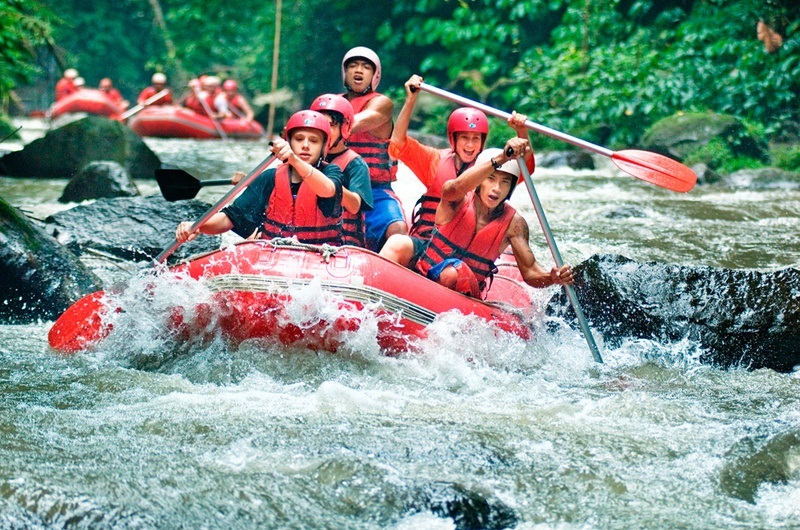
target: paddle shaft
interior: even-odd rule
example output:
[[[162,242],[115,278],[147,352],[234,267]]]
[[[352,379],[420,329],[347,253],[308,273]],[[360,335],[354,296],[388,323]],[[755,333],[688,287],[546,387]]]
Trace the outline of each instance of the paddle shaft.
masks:
[[[563,267],[563,261],[548,223],[542,206],[535,188],[530,174],[521,156],[517,161],[523,176],[538,219],[541,226],[548,246],[551,252],[554,262],[558,268]],[[576,294],[572,285],[563,285],[569,300],[574,310],[585,338],[591,351],[594,360],[599,363],[603,363],[603,359],[595,342],[587,321],[584,315]]]
[[[135,106],[119,116],[119,120],[122,121],[137,113],[146,107],[152,104],[165,96],[169,93],[169,89],[166,88],[148,98],[142,103]]]
[[[193,87],[193,91],[199,102],[212,121],[213,124],[218,133],[223,140],[227,140],[228,139],[227,135],[222,128],[218,121],[213,115],[212,110],[205,99],[201,97],[199,90]]]
[[[230,190],[200,218],[191,227],[190,232],[194,232],[209,220],[213,216],[228,204],[235,196],[252,182],[274,159],[274,155],[272,153]],[[176,239],[171,245],[163,250],[155,259],[155,263],[162,263],[183,244]]]
[[[18,126],[17,129],[14,130],[7,134],[6,136],[1,139],[0,138],[0,143],[1,143],[7,140],[20,130],[22,129],[22,126]]]
[[[589,142],[534,122],[527,119],[523,124],[527,128],[566,142],[588,150],[606,157],[610,157],[615,153],[612,150],[593,144]],[[458,104],[475,108],[482,111],[487,114],[507,120],[511,117],[510,113],[503,111],[497,109],[424,83],[421,83],[419,89]]]

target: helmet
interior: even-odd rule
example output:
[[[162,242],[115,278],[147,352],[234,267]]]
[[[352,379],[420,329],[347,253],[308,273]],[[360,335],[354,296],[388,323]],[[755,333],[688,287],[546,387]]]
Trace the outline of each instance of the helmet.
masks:
[[[374,51],[366,47],[361,46],[353,48],[346,53],[342,61],[342,77],[343,83],[345,83],[346,71],[346,67],[347,63],[354,59],[359,58],[365,59],[373,64],[375,70],[371,85],[372,90],[377,90],[381,77],[381,65],[379,57]]]
[[[151,82],[155,84],[165,84],[167,81],[167,77],[162,73],[154,73],[151,78]]]
[[[64,71],[63,76],[66,78],[70,79],[74,79],[79,76],[78,75],[78,71],[73,68],[69,68]]]
[[[76,77],[73,82],[75,86],[83,86],[85,85],[85,81],[84,78],[80,77]]]
[[[238,85],[236,81],[231,79],[229,79],[224,82],[222,86],[223,90],[238,90]]]
[[[221,81],[219,77],[212,75],[208,75],[210,76],[201,77],[200,80],[202,86],[215,87],[220,87]]]
[[[511,159],[502,164],[498,171],[501,171],[510,174],[516,178],[512,182],[510,190],[507,199],[511,196],[517,184],[523,180],[517,159]],[[476,164],[489,161],[502,153],[502,149],[498,148],[487,148],[478,155],[476,159]]]
[[[284,131],[284,139],[289,141],[293,130],[299,128],[310,128],[319,130],[325,135],[325,144],[323,149],[322,156],[326,154],[331,145],[332,138],[330,126],[328,118],[318,112],[311,110],[302,110],[292,115],[287,122]]]
[[[341,95],[333,94],[324,94],[317,97],[312,103],[310,109],[321,113],[330,112],[335,112],[341,114],[343,118],[343,123],[341,127],[341,135],[344,140],[349,139],[351,130],[354,120],[354,112],[351,103]]]
[[[483,139],[481,149],[485,145],[485,141],[489,131],[488,119],[482,111],[468,107],[461,107],[452,112],[447,123],[447,134],[450,144],[452,150],[455,151],[455,133],[460,132],[477,132],[483,134]]]

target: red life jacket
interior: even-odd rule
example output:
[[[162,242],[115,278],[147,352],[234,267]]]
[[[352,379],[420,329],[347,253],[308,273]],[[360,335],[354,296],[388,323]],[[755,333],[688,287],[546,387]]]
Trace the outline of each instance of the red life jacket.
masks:
[[[369,131],[365,131],[352,134],[347,142],[347,146],[363,157],[369,168],[371,184],[389,184],[397,179],[397,162],[391,160],[388,153],[389,139],[382,139],[375,136]],[[382,94],[375,92],[371,92],[365,95],[357,97],[350,101],[356,114],[363,110],[368,101]]]
[[[365,215],[363,209],[360,209],[358,213],[352,214],[347,210],[342,208],[342,244],[353,245],[366,248],[366,238]],[[350,162],[359,157],[357,153],[351,149],[347,149],[330,162],[339,166],[343,173]]]
[[[470,191],[466,196],[455,216],[451,221],[435,228],[424,254],[417,262],[417,270],[424,275],[434,266],[449,258],[456,258],[466,263],[476,276],[481,291],[485,288],[487,278],[496,271],[494,262],[501,254],[500,246],[516,211],[507,202],[503,202],[503,211],[495,218],[490,221],[476,233],[477,221],[474,204],[478,198],[474,191]]]
[[[266,208],[266,216],[261,237],[265,239],[296,236],[302,243],[341,245],[341,217],[326,217],[318,206],[318,197],[305,182],[301,183],[296,197],[292,196],[290,168],[289,164],[283,164],[277,168],[275,175],[275,183]]]
[[[425,240],[430,239],[435,225],[435,217],[436,209],[441,200],[442,191],[444,183],[457,177],[462,170],[456,167],[456,155],[450,148],[440,150],[440,161],[432,182],[417,202],[412,213],[412,226],[409,235]],[[463,168],[463,170],[474,165],[474,161]]]
[[[226,93],[226,98],[228,101],[229,108],[230,108],[236,117],[241,117],[244,115],[245,109],[242,102],[243,98],[238,92],[230,99]]]

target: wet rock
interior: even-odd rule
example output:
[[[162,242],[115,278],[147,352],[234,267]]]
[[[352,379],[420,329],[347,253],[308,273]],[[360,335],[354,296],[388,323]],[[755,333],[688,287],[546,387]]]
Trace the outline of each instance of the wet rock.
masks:
[[[630,218],[647,218],[647,213],[640,208],[633,206],[619,206],[605,213],[604,217],[611,219]]]
[[[21,324],[54,319],[82,296],[100,289],[102,283],[76,257],[41,229],[31,223],[18,211],[0,198],[0,297],[0,321],[4,324]]]
[[[701,362],[723,367],[743,366],[754,369],[767,367],[781,372],[787,372],[800,363],[800,269],[786,269],[771,273],[704,267],[688,267],[655,263],[639,263],[619,255],[595,255],[575,267],[576,279],[575,289],[590,325],[601,333],[607,343],[613,346],[628,338],[642,338],[665,342],[675,342],[687,339],[699,345]],[[551,300],[547,312],[572,320],[573,314],[563,292]]]
[[[98,116],[88,116],[48,132],[44,137],[35,140],[28,144],[21,150],[7,154],[0,159],[0,174],[17,177],[46,178],[71,178],[90,162],[99,161],[114,161],[123,166],[133,179],[152,179],[156,168],[161,166],[158,158],[135,133],[122,123]]]
[[[594,160],[589,153],[581,151],[555,151],[536,155],[536,163],[537,167],[547,168],[562,167],[569,167],[576,170],[585,169],[594,170],[595,166]]]
[[[698,163],[691,166],[692,171],[697,175],[697,183],[702,185],[705,184],[714,184],[720,181],[720,175],[710,168],[704,163]]]
[[[763,436],[746,438],[735,445],[726,456],[727,461],[720,474],[720,484],[722,491],[731,496],[755,504],[757,493],[762,484],[786,484],[796,476],[796,467],[793,463],[800,449],[800,433],[792,430],[772,436],[765,440]]]
[[[800,173],[787,171],[781,169],[770,167],[765,168],[751,169],[743,169],[730,174],[721,179],[720,184],[731,188],[752,189],[790,189],[795,190],[800,188]]]
[[[70,180],[64,190],[62,195],[58,200],[63,203],[80,202],[90,199],[136,196],[140,193],[124,168],[116,162],[110,161],[99,161],[90,163],[80,170],[78,174]]]
[[[173,243],[175,230],[179,222],[199,219],[208,209],[210,205],[196,200],[168,202],[160,196],[100,199],[91,204],[83,205],[49,216],[46,220],[47,228],[61,242],[79,256],[90,248],[128,260],[139,261],[151,261],[166,247]],[[191,242],[181,246],[169,260],[170,263],[197,253],[219,249],[221,237],[204,235]]]
[[[709,149],[704,158],[715,159],[722,157],[721,150],[738,157],[748,157],[765,163],[769,158],[769,150],[766,142],[750,132],[741,120],[733,116],[713,113],[691,113],[668,117],[656,123],[646,131],[640,143],[642,148],[668,156],[682,162],[691,155],[699,156],[698,151],[703,148]]]

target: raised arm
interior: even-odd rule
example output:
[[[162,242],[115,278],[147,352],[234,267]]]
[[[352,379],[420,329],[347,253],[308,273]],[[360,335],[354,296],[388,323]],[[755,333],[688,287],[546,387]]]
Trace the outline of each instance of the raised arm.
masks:
[[[406,95],[405,101],[398,116],[392,133],[391,140],[395,145],[397,149],[402,149],[405,144],[412,114],[419,92],[418,88],[423,81],[423,78],[415,74],[404,84]]]
[[[303,181],[307,183],[318,197],[325,198],[333,197],[336,193],[336,186],[333,181],[318,169],[299,157],[293,152],[289,143],[281,138],[276,138],[273,142],[271,150],[276,157],[288,164],[294,169]]]
[[[355,115],[354,122],[351,130],[351,134],[368,131],[373,131],[377,137],[388,138],[391,133],[391,124],[393,112],[393,103],[391,99],[386,96],[381,95],[369,101],[364,109]],[[378,134],[382,129],[386,129],[384,134]]]

